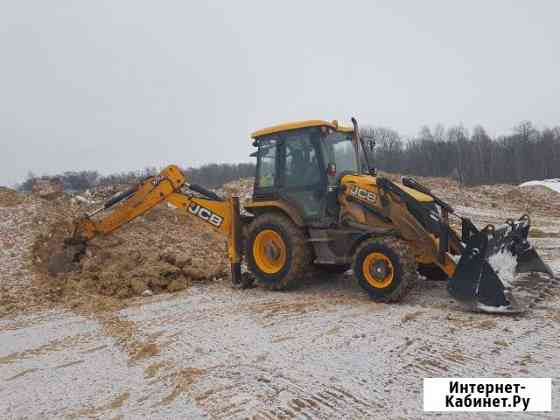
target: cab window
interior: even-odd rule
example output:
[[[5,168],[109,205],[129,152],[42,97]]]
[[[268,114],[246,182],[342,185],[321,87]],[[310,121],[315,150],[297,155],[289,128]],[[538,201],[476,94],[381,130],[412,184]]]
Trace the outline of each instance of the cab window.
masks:
[[[277,168],[277,161],[276,157],[277,153],[277,140],[273,138],[265,139],[259,140],[259,144],[257,154],[257,169],[256,188],[267,188],[274,187],[275,183]]]
[[[332,130],[326,130],[321,143],[326,160],[328,164],[334,164],[336,168],[336,174],[333,176],[329,176],[329,184],[335,185],[338,175],[345,172],[355,173],[359,173],[356,156],[356,151],[354,147],[352,133],[343,133]]]
[[[303,130],[286,133],[285,138],[285,169],[284,173],[285,177],[284,182],[284,187],[297,187],[308,186],[318,184],[321,180],[321,171],[316,150],[311,138],[311,134],[317,130]]]

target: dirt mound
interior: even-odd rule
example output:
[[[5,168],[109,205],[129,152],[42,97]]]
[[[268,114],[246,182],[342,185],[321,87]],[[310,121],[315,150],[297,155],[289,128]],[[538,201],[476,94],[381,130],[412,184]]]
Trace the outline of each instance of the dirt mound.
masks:
[[[0,186],[0,207],[10,207],[18,205],[25,201],[25,196],[12,189],[5,187]]]
[[[38,178],[33,181],[32,189],[32,193],[37,196],[48,200],[52,200],[63,196],[64,192],[64,186],[60,178],[43,177],[45,178]]]
[[[254,178],[247,178],[230,182],[224,185],[220,188],[216,190],[217,194],[225,198],[234,195],[239,196],[241,203],[248,199],[252,197],[254,184]]]
[[[113,185],[100,185],[92,189],[86,190],[82,195],[93,202],[102,202],[107,200],[117,193],[124,191],[130,188],[133,184],[117,184]]]
[[[52,256],[65,252],[72,253],[73,248],[64,248],[64,239],[71,235],[72,225],[67,221],[60,221],[52,224],[48,233],[39,236],[33,247],[33,259],[36,270],[42,274],[42,282],[51,299],[67,301],[73,305],[90,304],[91,295],[95,294],[99,304],[105,304],[99,297],[122,300],[135,296],[147,296],[164,292],[175,292],[186,289],[193,282],[220,279],[228,275],[228,265],[225,239],[206,225],[177,210],[161,206],[136,219],[112,235],[96,238],[89,243],[83,256],[72,263],[65,272],[52,275]]]
[[[403,176],[409,176],[415,179],[453,207],[461,206],[493,209],[507,208],[520,216],[525,213],[560,217],[560,194],[544,187],[521,187],[514,185],[505,184],[483,185],[471,187],[461,186],[455,179],[404,175],[384,172],[381,175],[395,181],[400,181]]]

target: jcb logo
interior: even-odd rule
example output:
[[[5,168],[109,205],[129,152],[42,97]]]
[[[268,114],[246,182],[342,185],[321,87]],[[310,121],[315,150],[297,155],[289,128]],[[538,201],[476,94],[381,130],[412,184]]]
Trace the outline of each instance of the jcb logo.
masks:
[[[198,204],[193,203],[189,206],[188,210],[191,214],[195,215],[207,222],[218,228],[222,225],[223,221],[222,217],[205,208]]]
[[[376,202],[377,197],[375,193],[358,187],[358,186],[355,185],[351,188],[350,193],[352,196],[362,200],[374,203]]]

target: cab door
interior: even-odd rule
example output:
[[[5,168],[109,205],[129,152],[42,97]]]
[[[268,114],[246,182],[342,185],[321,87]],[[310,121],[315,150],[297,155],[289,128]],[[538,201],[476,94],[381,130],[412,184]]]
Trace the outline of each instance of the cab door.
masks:
[[[274,200],[278,199],[278,187],[280,183],[279,176],[279,152],[280,138],[277,136],[267,136],[259,139],[257,152],[253,154],[257,159],[256,173],[253,194],[253,200]]]
[[[282,134],[279,149],[279,197],[288,202],[298,210],[306,222],[320,221],[325,215],[327,183],[326,169],[323,162],[320,145],[320,127],[312,127],[298,130],[289,131]]]

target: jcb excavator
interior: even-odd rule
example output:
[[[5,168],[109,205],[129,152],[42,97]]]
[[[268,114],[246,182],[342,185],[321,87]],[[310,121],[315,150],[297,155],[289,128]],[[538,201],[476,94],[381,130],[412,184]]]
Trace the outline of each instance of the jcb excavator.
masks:
[[[400,184],[378,175],[369,161],[368,150],[372,148],[372,140],[361,139],[357,121],[352,119],[353,127],[345,127],[333,121],[312,120],[279,125],[252,133],[257,165],[253,196],[244,206],[246,212],[240,212],[239,197],[224,199],[204,187],[188,183],[177,166],[169,166],[160,173],[113,197],[101,207],[76,221],[73,236],[67,240],[67,245],[83,250],[84,245],[98,235],[107,235],[162,202],[168,202],[207,223],[227,237],[233,285],[248,287],[255,279],[265,287],[277,290],[288,288],[314,268],[337,272],[351,269],[360,286],[375,300],[395,303],[405,295],[419,273],[448,278],[448,290],[453,297],[479,311],[516,313],[524,310],[505,286],[509,279],[501,279],[497,268],[488,261],[494,254],[503,253],[517,259],[517,273],[534,272],[554,275],[527,240],[530,224],[528,215],[500,226],[489,225],[480,230],[467,218],[456,215],[453,208],[413,179],[404,177]],[[449,217],[459,217],[462,232],[456,232],[449,224]],[[241,263],[244,259],[247,269],[242,275]],[[111,209],[105,217],[97,214]]]

